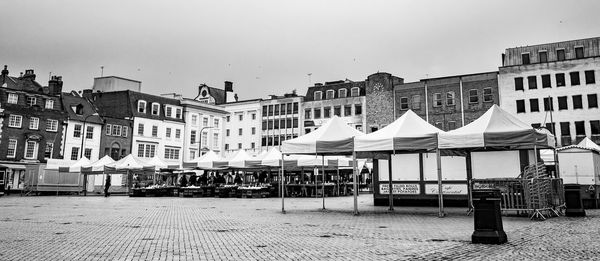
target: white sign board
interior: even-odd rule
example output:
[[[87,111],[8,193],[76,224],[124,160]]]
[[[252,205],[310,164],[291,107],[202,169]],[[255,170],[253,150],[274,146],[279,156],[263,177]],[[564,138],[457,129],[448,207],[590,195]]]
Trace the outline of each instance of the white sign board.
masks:
[[[393,186],[393,194],[417,195],[420,194],[420,188],[419,184],[392,184]],[[381,195],[382,194],[389,194],[389,184],[385,183],[387,184],[380,184],[379,190]]]
[[[467,195],[468,193],[468,189],[466,184],[443,184],[442,187],[443,194],[454,195]],[[425,193],[428,194],[439,194],[438,185],[439,184],[426,184],[425,187]]]

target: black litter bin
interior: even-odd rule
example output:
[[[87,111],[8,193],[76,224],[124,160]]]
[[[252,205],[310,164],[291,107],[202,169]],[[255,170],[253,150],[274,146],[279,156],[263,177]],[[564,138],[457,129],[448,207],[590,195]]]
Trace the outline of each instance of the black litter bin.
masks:
[[[507,236],[503,229],[501,210],[500,206],[501,200],[500,189],[477,189],[473,191],[474,221],[474,231],[472,235],[472,243],[491,244],[502,244],[507,242]]]
[[[566,207],[565,215],[571,217],[577,217],[586,216],[586,213],[584,209],[581,194],[581,189],[579,184],[564,184],[565,203]]]

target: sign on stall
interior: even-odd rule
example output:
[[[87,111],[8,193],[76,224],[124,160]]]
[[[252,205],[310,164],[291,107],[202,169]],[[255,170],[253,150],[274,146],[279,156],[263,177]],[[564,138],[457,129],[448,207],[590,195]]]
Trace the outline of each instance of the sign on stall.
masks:
[[[466,184],[443,184],[442,186],[442,190],[443,194],[458,195],[467,195],[468,193],[468,189]],[[426,194],[439,194],[438,185],[439,184],[426,184],[425,186]]]
[[[420,194],[420,189],[419,184],[393,184],[393,194],[403,194],[416,195]],[[387,184],[380,184],[380,189],[379,187],[380,194],[389,194],[389,184],[385,183]]]

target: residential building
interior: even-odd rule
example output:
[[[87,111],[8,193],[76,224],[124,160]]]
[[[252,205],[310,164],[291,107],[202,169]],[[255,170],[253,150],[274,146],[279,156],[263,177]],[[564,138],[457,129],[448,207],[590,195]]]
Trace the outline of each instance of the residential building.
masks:
[[[249,100],[230,102],[223,105],[224,110],[229,114],[225,116],[223,142],[224,142],[224,157],[230,156],[234,152],[240,149],[244,149],[249,155],[256,155],[260,153],[261,149],[261,135],[260,131],[262,118],[261,113],[261,99]]]
[[[501,107],[519,118],[535,127],[546,127],[555,134],[559,145],[564,146],[577,143],[587,136],[597,143],[600,142],[600,110],[598,104],[598,96],[600,92],[600,86],[596,79],[600,69],[600,37],[535,45],[522,47],[508,48],[502,56],[503,62],[499,70],[499,90]]]
[[[339,116],[350,125],[361,131],[365,131],[366,121],[366,98],[365,81],[355,82],[349,80],[341,81],[326,82],[325,84],[318,83],[308,88],[304,101],[301,105],[301,114],[298,118],[303,118],[300,135],[313,131],[335,115]]]
[[[237,101],[237,94],[233,93],[233,83],[229,81],[225,81],[224,89],[214,88],[216,87],[211,87],[205,84],[201,84],[198,88],[198,95],[193,99],[200,102],[209,104],[218,105],[224,104],[228,102],[232,102]]]
[[[77,160],[84,156],[93,162],[98,160],[101,153],[101,138],[104,134],[102,132],[104,123],[93,105],[85,98],[74,92],[70,93],[63,93],[62,97],[62,105],[68,116],[66,130],[63,138],[64,142],[63,151],[63,155],[65,155],[65,159]]]
[[[245,131],[251,131],[250,135],[259,135],[261,140],[260,147],[263,150],[268,150],[273,147],[279,147],[283,141],[294,138],[304,134],[304,117],[302,107],[303,97],[298,95],[294,92],[281,96],[271,95],[269,99],[262,100],[260,103],[262,113],[257,113],[260,117],[261,121],[260,134],[258,133],[259,129],[253,126],[250,130],[246,129]]]

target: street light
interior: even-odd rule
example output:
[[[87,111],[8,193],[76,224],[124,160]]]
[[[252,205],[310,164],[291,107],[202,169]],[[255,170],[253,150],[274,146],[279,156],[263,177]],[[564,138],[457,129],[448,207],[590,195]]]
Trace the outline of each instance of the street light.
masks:
[[[202,127],[199,132],[199,156],[202,156],[202,134],[204,129],[207,129],[214,128],[214,126],[204,126],[206,127]],[[208,137],[207,135],[207,139],[208,141]]]
[[[86,134],[86,122],[89,117],[94,116],[99,116],[99,114],[98,113],[94,113],[90,115],[89,115],[84,118],[82,132],[81,140],[81,144],[80,159],[83,157],[84,146],[84,142]]]

